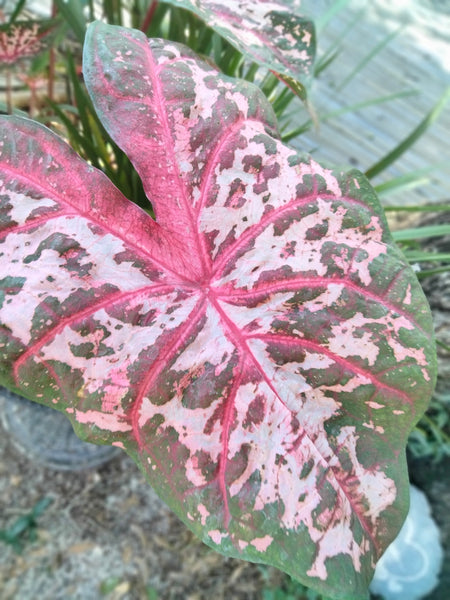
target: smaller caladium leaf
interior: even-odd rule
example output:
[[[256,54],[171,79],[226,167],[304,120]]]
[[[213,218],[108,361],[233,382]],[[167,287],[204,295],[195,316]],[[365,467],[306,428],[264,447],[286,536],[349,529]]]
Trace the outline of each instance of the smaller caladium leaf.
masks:
[[[58,21],[53,20],[18,21],[12,24],[6,24],[0,25],[0,66],[6,66],[13,65],[24,59],[29,59],[34,57],[47,49],[52,38],[56,30]]]
[[[347,600],[365,597],[377,559],[399,531],[407,511],[408,493],[405,447],[409,432],[426,407],[434,385],[436,367],[431,315],[419,283],[392,239],[375,193],[360,172],[334,173],[278,141],[272,108],[256,86],[222,76],[180,44],[145,38],[142,32],[95,23],[88,28],[84,56],[84,78],[102,123],[135,165],[155,212],[156,220],[125,198],[102,173],[83,161],[62,140],[41,125],[25,119],[2,117],[0,132],[0,383],[66,413],[80,436],[95,442],[119,445],[134,458],[158,493],[203,541],[224,554],[273,565],[327,595]]]
[[[278,74],[303,82],[310,76],[315,56],[315,30],[313,22],[300,13],[300,0],[225,0],[163,0],[165,3],[188,9],[196,14],[209,26],[227,40],[240,51],[255,62]],[[300,95],[304,95],[303,89]]]

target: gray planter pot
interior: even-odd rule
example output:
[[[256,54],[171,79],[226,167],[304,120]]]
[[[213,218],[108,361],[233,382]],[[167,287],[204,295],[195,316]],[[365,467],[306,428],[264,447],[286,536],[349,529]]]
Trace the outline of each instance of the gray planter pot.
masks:
[[[71,423],[64,415],[57,411],[27,400],[0,386],[0,412],[3,426],[9,436],[14,447],[24,454],[30,459],[52,469],[72,471],[97,467],[112,459],[120,453],[120,449],[109,446],[100,446],[82,441],[75,435]]]
[[[443,561],[443,549],[440,542],[440,532],[431,514],[431,509],[425,494],[415,487],[410,486],[410,510],[403,526],[397,537],[388,548],[378,563],[370,589],[375,594],[379,594],[385,600],[421,600],[425,598],[438,586],[440,573]]]

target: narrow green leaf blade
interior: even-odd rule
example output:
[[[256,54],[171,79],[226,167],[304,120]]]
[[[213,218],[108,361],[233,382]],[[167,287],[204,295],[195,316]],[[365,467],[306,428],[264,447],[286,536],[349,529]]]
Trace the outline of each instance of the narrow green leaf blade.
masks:
[[[450,88],[449,86],[430,112],[426,116],[412,132],[389,153],[377,162],[365,172],[366,176],[371,179],[378,175],[396,161],[400,156],[411,148],[414,144],[428,129],[439,117],[442,111],[445,107],[450,97]]]
[[[450,224],[444,224],[442,225],[433,225],[410,228],[403,229],[392,233],[395,241],[405,241],[429,238],[432,237],[436,237],[450,234]]]
[[[80,43],[83,43],[86,31],[87,21],[83,9],[83,3],[79,0],[71,0],[68,2],[64,0],[55,0],[56,5],[60,13],[71,27]]]

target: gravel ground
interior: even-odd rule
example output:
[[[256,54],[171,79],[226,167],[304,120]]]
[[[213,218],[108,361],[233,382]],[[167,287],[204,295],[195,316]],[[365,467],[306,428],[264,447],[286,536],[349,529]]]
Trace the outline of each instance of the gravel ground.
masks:
[[[222,557],[199,542],[166,507],[145,481],[134,463],[122,453],[100,468],[70,473],[45,468],[30,460],[14,447],[4,430],[0,429],[0,488],[1,508],[0,529],[11,526],[19,517],[25,515],[44,497],[53,501],[38,519],[37,540],[26,543],[20,555],[10,546],[0,545],[0,599],[6,600],[97,600],[104,597],[110,600],[146,600],[154,598],[173,600],[234,599],[259,599],[264,577],[277,581],[280,577],[273,568],[262,571],[258,566]]]

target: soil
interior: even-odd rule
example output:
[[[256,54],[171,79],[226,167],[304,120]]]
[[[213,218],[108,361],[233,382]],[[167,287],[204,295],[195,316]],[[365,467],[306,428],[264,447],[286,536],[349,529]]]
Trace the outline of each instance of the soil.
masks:
[[[288,579],[276,569],[225,558],[204,546],[171,512],[148,485],[134,463],[124,453],[120,453],[101,467],[77,472],[59,471],[44,467],[16,449],[7,433],[0,426],[0,497],[2,501],[0,529],[11,527],[18,518],[27,514],[45,497],[52,502],[37,519],[36,540],[25,542],[22,551],[18,552],[10,545],[0,544],[0,597],[4,600],[99,600],[210,600],[260,600],[265,590],[285,585]],[[441,530],[446,566],[441,575],[440,585],[426,600],[447,600],[450,586],[450,522],[447,515],[450,502],[450,459],[436,465],[428,460],[411,461],[412,481],[426,492],[433,508],[433,514]]]
[[[222,557],[199,542],[169,510],[148,485],[134,463],[123,452],[100,468],[78,472],[64,472],[46,468],[32,461],[13,446],[8,436],[0,428],[0,488],[1,508],[0,529],[9,527],[21,516],[28,514],[40,499],[48,498],[53,501],[37,520],[37,540],[25,543],[22,553],[16,553],[12,546],[0,544],[0,597],[5,600],[97,600],[104,597],[108,600],[148,600],[154,598],[173,600],[233,599],[258,600],[267,579],[275,585],[283,578],[276,570]]]

